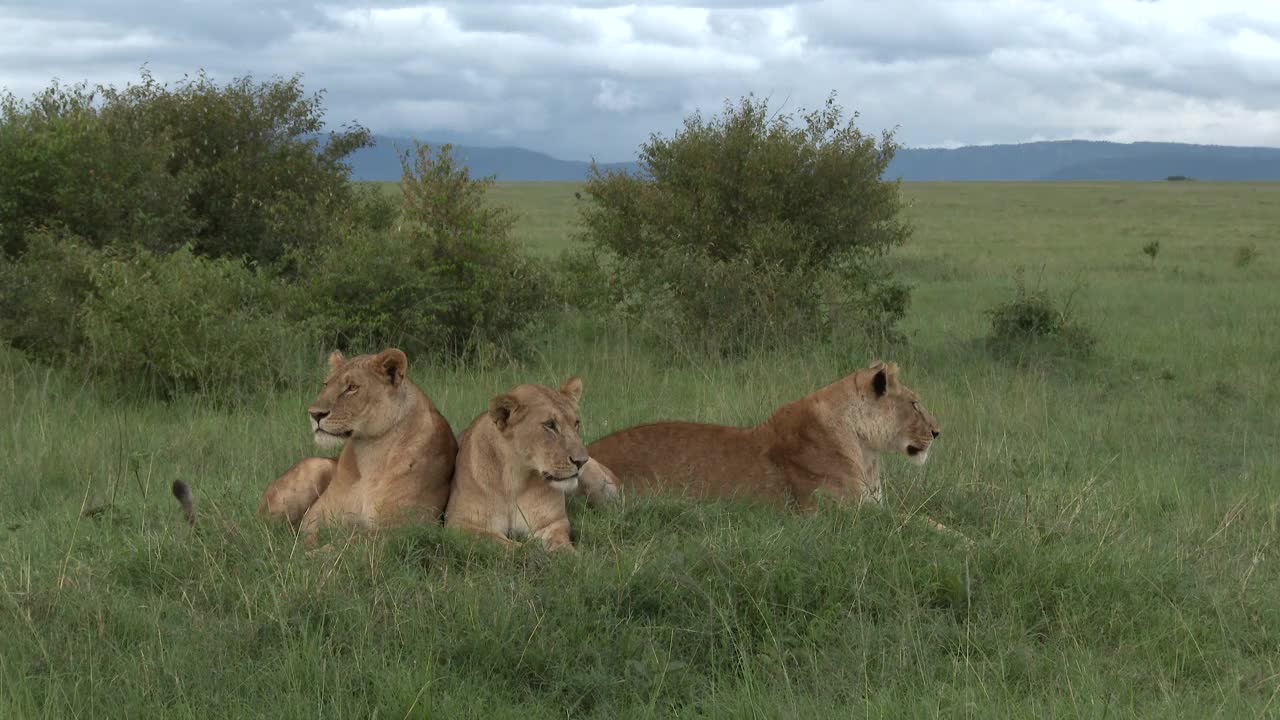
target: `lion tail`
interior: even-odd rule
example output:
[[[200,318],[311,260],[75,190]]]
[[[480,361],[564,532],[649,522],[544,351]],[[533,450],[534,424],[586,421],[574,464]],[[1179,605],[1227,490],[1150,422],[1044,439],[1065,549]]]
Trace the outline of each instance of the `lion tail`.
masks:
[[[186,483],[181,480],[175,480],[172,486],[172,493],[181,506],[183,512],[188,523],[194,527],[196,523],[196,514],[193,495],[191,489]]]

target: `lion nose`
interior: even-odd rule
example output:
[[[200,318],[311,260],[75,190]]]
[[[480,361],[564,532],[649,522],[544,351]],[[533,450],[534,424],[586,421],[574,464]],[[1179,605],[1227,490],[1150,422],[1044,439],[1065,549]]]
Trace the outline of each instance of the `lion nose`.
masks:
[[[569,459],[579,470],[588,462],[588,456],[585,452],[580,454],[571,454]]]
[[[939,437],[940,433],[940,431],[936,430],[932,430],[932,437],[936,439],[937,438]]]
[[[319,411],[313,410],[308,412],[311,417],[318,425],[323,419],[329,415],[329,411]]]

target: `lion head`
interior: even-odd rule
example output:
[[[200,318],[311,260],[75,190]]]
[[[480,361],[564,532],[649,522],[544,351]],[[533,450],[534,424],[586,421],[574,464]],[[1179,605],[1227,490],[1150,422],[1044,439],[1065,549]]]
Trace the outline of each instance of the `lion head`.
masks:
[[[491,400],[488,414],[507,445],[507,460],[518,472],[523,471],[541,478],[556,490],[567,493],[574,491],[577,487],[582,468],[588,462],[588,453],[580,435],[578,407],[584,385],[579,377],[566,380],[559,390],[533,384],[523,384]]]
[[[914,392],[899,380],[897,363],[878,362],[856,373],[855,380],[865,400],[860,424],[864,430],[864,435],[883,451],[900,451],[917,464],[924,464],[927,460],[931,444],[940,434],[939,426]]]
[[[308,409],[314,438],[317,444],[323,446],[341,445],[345,440],[353,438],[376,438],[386,433],[400,419],[402,403],[398,402],[404,389],[407,360],[406,354],[396,348],[389,348],[375,355],[362,355],[348,359],[335,350],[329,357],[330,371],[318,396]]]

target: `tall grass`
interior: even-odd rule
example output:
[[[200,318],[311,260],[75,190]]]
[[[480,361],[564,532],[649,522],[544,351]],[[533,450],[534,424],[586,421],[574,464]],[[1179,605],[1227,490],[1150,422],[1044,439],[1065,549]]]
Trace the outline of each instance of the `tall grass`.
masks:
[[[333,554],[307,556],[286,532],[256,523],[252,513],[264,484],[299,457],[311,453],[304,412],[322,373],[322,349],[300,349],[298,383],[233,409],[198,400],[131,405],[80,380],[0,349],[0,714],[4,717],[351,717],[980,716],[1189,717],[1266,715],[1280,708],[1280,573],[1272,546],[1280,521],[1280,396],[1273,374],[1280,358],[1280,275],[1273,212],[1280,186],[1197,183],[1136,185],[908,185],[918,234],[893,260],[917,286],[906,327],[910,342],[892,355],[943,427],[927,467],[886,460],[887,508],[793,516],[746,504],[643,500],[612,508],[571,507],[578,554],[556,557],[530,546],[510,555],[437,528],[417,528],[337,543]],[[717,361],[659,354],[622,329],[574,315],[544,331],[531,362],[483,371],[411,364],[410,373],[460,431],[495,393],[515,383],[584,376],[584,433],[592,438],[631,424],[665,417],[746,424],[886,351],[842,342]],[[1076,309],[1099,335],[1090,358],[1012,364],[988,350],[986,309],[1008,297],[1014,269],[1039,272],[1055,292],[1083,282]],[[166,487],[178,477],[194,486],[204,519],[196,533],[185,527]],[[899,517],[922,511],[976,540],[971,549]],[[519,210],[574,186],[506,185]],[[1153,271],[1133,250],[1136,238],[1161,238],[1161,261]],[[1235,267],[1231,251],[1245,241],[1261,249],[1248,269]]]

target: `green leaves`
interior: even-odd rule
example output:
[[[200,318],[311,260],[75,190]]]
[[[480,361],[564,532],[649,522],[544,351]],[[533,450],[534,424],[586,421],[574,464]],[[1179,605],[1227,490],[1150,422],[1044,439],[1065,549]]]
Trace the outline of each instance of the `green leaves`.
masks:
[[[708,120],[698,112],[686,118],[682,130],[670,139],[655,135],[640,149],[641,173],[634,175],[592,167],[585,190],[593,202],[580,205],[581,241],[617,256],[613,269],[622,297],[616,308],[679,344],[699,346],[721,354],[739,355],[751,348],[830,335],[833,316],[825,308],[838,305],[850,326],[888,334],[905,311],[909,292],[889,276],[870,282],[871,271],[888,273],[874,261],[910,235],[898,184],[881,179],[896,148],[891,132],[878,139],[861,133],[831,96],[821,108],[799,117],[769,110],[767,101],[748,96]],[[863,282],[842,282],[852,267]]]
[[[98,248],[138,246],[168,253],[191,241],[197,255],[248,259],[266,265],[277,261],[291,248],[333,235],[352,202],[345,157],[372,142],[368,131],[355,124],[329,134],[327,146],[320,150],[318,134],[326,127],[319,95],[306,95],[299,77],[258,82],[243,76],[220,86],[202,72],[170,86],[158,83],[144,67],[140,82],[123,87],[54,84],[26,102],[7,95],[0,104],[0,239],[4,252],[14,257],[24,251],[28,234],[42,227],[61,226]]]

